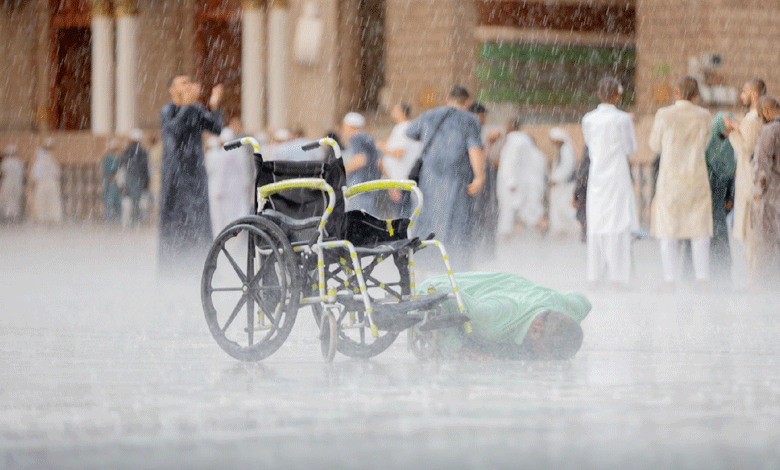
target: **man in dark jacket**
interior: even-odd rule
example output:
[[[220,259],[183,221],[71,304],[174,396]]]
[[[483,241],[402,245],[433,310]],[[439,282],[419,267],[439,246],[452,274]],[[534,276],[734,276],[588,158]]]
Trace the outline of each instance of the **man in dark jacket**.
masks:
[[[198,102],[202,87],[185,75],[176,75],[169,82],[170,102],[161,109],[160,119],[163,148],[162,177],[160,191],[159,222],[158,272],[169,274],[183,268],[193,267],[202,262],[212,238],[208,200],[207,180],[201,134],[205,130],[218,135],[222,128],[222,118],[218,109],[223,93],[222,84],[213,87],[207,107]]]

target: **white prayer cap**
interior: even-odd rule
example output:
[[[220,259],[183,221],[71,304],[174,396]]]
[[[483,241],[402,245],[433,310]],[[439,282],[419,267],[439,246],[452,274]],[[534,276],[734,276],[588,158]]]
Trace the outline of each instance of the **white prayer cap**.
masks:
[[[46,137],[43,144],[45,146],[43,147],[49,148],[54,146],[54,139],[51,137]]]
[[[260,131],[254,136],[258,143],[263,144],[268,142],[268,135],[264,132]]]
[[[17,148],[15,145],[11,144],[10,144],[9,145],[5,147],[4,153],[7,155],[15,155],[17,152]]]
[[[286,141],[290,139],[291,135],[291,134],[287,129],[281,128],[283,129],[278,129],[274,134],[274,140],[279,141]]]
[[[556,141],[567,142],[570,138],[566,131],[559,127],[554,127],[550,129],[549,134],[550,139]]]
[[[141,129],[135,128],[130,132],[129,137],[131,141],[135,142],[139,142],[143,140],[144,136],[143,132]]]
[[[366,121],[364,117],[360,114],[356,112],[349,112],[344,116],[343,121],[346,124],[352,127],[360,129],[365,127]]]
[[[120,146],[119,142],[117,139],[113,138],[108,142],[107,147],[109,149],[118,149]]]
[[[234,140],[235,138],[235,132],[229,127],[224,127],[221,132],[219,136],[219,139],[224,142],[228,142]]]

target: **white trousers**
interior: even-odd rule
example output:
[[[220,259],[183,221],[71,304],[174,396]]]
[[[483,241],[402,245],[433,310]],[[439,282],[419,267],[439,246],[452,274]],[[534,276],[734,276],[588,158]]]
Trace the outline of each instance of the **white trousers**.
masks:
[[[629,285],[631,268],[631,235],[629,231],[616,233],[604,234],[588,234],[587,241],[587,259],[588,263],[587,278],[588,282],[596,282],[603,278],[604,271],[606,271],[610,281]]]
[[[665,282],[675,282],[678,277],[678,264],[679,239],[669,238],[662,238],[660,241],[660,249],[662,261],[663,274]],[[696,279],[700,281],[705,281],[709,279],[709,265],[710,237],[698,237],[691,240],[691,246],[694,270]]]

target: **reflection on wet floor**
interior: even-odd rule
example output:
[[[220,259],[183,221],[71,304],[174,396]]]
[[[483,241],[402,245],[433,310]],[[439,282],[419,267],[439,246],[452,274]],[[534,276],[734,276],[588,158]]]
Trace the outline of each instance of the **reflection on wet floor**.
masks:
[[[635,293],[589,292],[594,309],[583,325],[585,340],[581,352],[569,362],[444,361],[420,363],[408,351],[403,334],[389,350],[369,362],[338,357],[333,365],[322,364],[312,314],[302,309],[289,339],[278,352],[262,363],[241,363],[229,357],[214,343],[203,321],[196,284],[157,281],[153,273],[154,238],[142,233],[137,244],[122,243],[124,234],[88,233],[75,229],[61,235],[67,254],[45,242],[47,233],[33,232],[0,235],[1,247],[17,246],[16,255],[1,266],[2,279],[15,279],[0,286],[3,303],[0,337],[0,468],[226,468],[231,465],[261,468],[691,468],[780,468],[780,323],[777,316],[777,296],[724,293],[705,295],[684,291],[678,295],[649,295],[654,286],[640,286]],[[574,242],[553,242],[528,251],[521,240],[511,248],[527,254],[512,268],[524,273],[539,265],[528,277],[561,290],[579,286],[585,248]],[[637,243],[636,256],[652,261],[656,245]],[[115,243],[119,246],[110,257],[97,255]]]

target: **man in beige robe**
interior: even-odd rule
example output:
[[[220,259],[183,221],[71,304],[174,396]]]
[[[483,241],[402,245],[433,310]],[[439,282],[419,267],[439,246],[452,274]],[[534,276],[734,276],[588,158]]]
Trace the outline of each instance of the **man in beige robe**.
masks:
[[[702,288],[709,278],[709,244],[713,231],[711,194],[705,158],[705,149],[708,141],[711,118],[709,111],[691,103],[698,95],[698,83],[693,77],[687,76],[681,79],[675,90],[676,104],[657,110],[648,144],[654,153],[661,153],[660,166],[655,195],[651,209],[651,229],[653,236],[660,240],[663,274],[669,290],[674,290],[677,277],[679,240],[690,239],[696,278]]]
[[[755,150],[754,160],[756,171],[753,199],[751,205],[751,222],[754,236],[757,283],[767,287],[777,288],[780,277],[780,105],[776,99],[766,95],[759,102],[759,114],[765,125],[760,133]]]
[[[753,194],[753,154],[763,123],[757,111],[757,105],[760,98],[766,94],[766,87],[764,81],[758,77],[745,82],[740,98],[743,104],[750,109],[740,123],[730,119],[723,119],[729,132],[729,139],[735,151],[737,166],[735,177],[735,187],[733,217],[733,256],[734,264],[733,275],[736,287],[746,287],[749,283],[749,273],[754,271],[756,261],[753,246],[750,212],[750,207]]]

